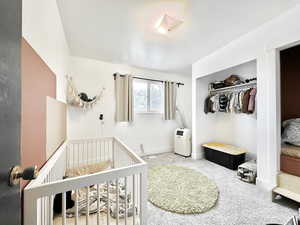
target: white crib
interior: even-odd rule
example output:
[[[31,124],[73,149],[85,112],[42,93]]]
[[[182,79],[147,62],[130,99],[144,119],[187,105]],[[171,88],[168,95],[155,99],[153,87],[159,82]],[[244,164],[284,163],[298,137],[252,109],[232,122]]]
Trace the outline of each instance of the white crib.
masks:
[[[114,224],[135,225],[146,225],[147,185],[147,164],[124,144],[118,139],[113,137],[111,138],[89,139],[66,141],[47,162],[41,170],[39,175],[36,180],[31,181],[24,190],[24,225],[79,225],[83,224],[90,225],[110,225]],[[96,187],[98,195],[96,214],[89,214],[89,204],[86,205],[86,215],[79,215],[78,210],[78,201],[75,199],[75,215],[71,218],[67,218],[66,213],[66,193],[71,190],[77,196],[79,189],[85,188],[87,197],[89,194],[90,187]],[[119,183],[122,180],[125,191],[125,212],[122,217],[119,214],[119,193],[115,193],[116,210],[117,214],[113,219],[108,212],[104,213],[100,211],[99,185],[109,185],[109,182],[113,182],[117,185],[116,192],[119,192]],[[109,159],[112,163],[111,169],[88,175],[64,179],[63,178],[67,169],[98,163]],[[62,213],[58,216],[54,216],[53,209],[54,196],[62,192]],[[133,214],[128,217],[127,208],[127,198],[129,192],[132,196]],[[107,208],[109,212],[111,193],[107,187]],[[86,200],[89,201],[89,196]]]

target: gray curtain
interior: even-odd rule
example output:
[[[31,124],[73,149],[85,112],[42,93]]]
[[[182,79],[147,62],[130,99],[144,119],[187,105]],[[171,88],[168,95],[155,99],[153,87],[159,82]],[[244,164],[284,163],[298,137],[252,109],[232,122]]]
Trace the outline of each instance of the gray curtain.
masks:
[[[165,91],[164,98],[164,119],[167,120],[175,120],[176,114],[176,107],[177,89],[177,85],[175,82],[165,81],[164,84],[164,93]]]
[[[115,78],[115,87],[116,107],[116,111],[115,118],[116,122],[132,122],[133,120],[133,77],[130,75],[121,76],[120,74],[117,74]]]

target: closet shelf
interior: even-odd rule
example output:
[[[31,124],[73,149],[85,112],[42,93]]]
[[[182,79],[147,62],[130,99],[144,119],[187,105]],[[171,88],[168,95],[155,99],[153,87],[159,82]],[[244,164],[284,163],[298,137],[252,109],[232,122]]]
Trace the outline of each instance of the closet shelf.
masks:
[[[256,87],[257,82],[256,81],[254,82],[246,83],[238,85],[231,86],[217,89],[209,89],[209,93],[212,94],[223,92],[231,91],[235,91],[242,90],[249,87]]]

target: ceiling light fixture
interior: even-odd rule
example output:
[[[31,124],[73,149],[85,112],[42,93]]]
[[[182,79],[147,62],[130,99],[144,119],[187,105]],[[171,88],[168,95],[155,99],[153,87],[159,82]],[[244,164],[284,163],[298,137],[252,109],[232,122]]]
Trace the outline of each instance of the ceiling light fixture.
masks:
[[[160,20],[158,20],[158,21],[155,27],[156,27],[157,31],[162,34],[168,34],[166,33],[172,30],[179,25],[183,23],[184,22],[180,20],[170,16],[166,14],[165,15],[164,14]]]

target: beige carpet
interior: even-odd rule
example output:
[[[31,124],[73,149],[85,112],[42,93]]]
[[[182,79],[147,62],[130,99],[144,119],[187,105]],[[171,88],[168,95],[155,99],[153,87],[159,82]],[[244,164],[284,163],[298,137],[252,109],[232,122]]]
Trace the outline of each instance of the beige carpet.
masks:
[[[216,204],[219,194],[218,189],[215,183],[199,172],[185,167],[170,165],[166,165],[164,166],[156,166],[149,169],[149,183],[148,187],[149,197],[149,201],[162,209],[172,212],[184,214],[194,214],[206,212]]]
[[[171,164],[190,168],[203,174],[213,180],[217,185],[219,192],[219,197],[216,205],[210,210],[205,213],[197,214],[182,214],[174,213],[163,210],[149,202],[147,214],[148,220],[147,225],[263,225],[272,223],[283,224],[292,216],[297,215],[300,204],[285,198],[278,199],[274,202],[271,201],[270,192],[263,192],[258,186],[240,181],[237,177],[236,171],[231,170],[206,160],[194,160],[190,158],[186,158],[170,153],[166,153],[149,158],[145,158],[149,166],[152,167]]]

